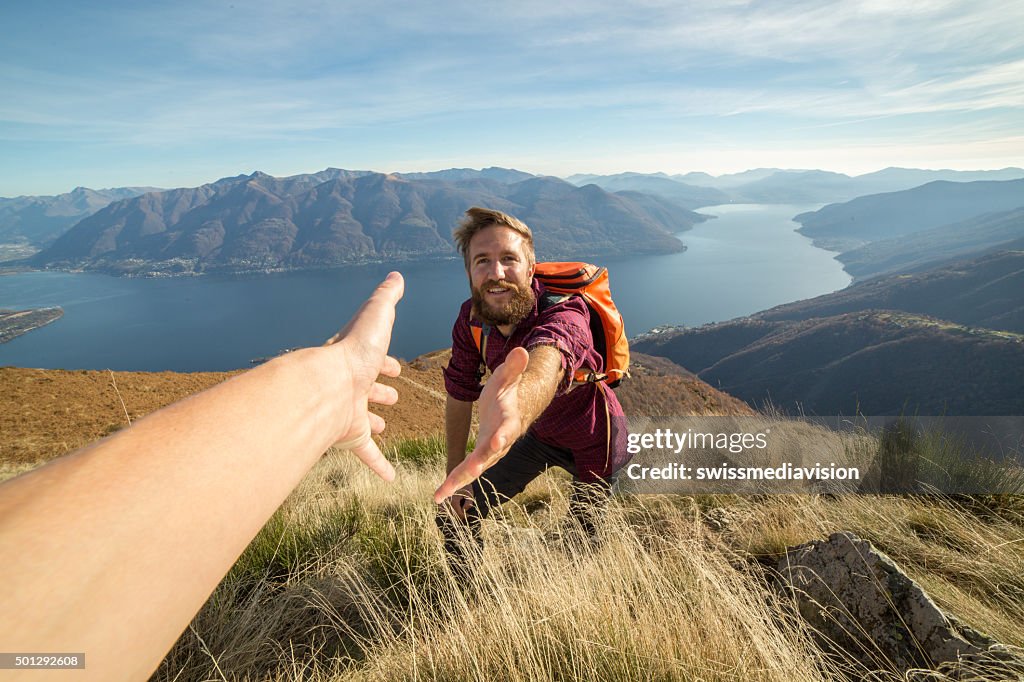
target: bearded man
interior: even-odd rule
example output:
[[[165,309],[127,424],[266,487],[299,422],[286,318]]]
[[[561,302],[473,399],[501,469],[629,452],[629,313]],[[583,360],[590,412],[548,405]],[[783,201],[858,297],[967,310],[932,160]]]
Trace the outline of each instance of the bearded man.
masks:
[[[468,565],[459,536],[466,527],[480,543],[479,523],[493,508],[514,497],[549,466],[561,467],[573,475],[569,526],[593,535],[594,503],[607,499],[613,475],[629,461],[622,408],[612,389],[602,382],[572,385],[573,373],[585,367],[602,373],[605,361],[593,342],[588,306],[579,296],[550,296],[534,277],[535,259],[532,232],[523,222],[502,212],[474,207],[453,234],[464,261],[472,295],[462,306],[453,328],[452,357],[444,373],[447,394],[446,413],[447,478],[435,495],[435,501],[443,504],[437,518],[454,568]],[[480,422],[476,448],[466,456],[473,406],[478,399]],[[484,388],[480,386],[484,367],[493,371]],[[474,326],[481,340],[479,348],[474,338]]]

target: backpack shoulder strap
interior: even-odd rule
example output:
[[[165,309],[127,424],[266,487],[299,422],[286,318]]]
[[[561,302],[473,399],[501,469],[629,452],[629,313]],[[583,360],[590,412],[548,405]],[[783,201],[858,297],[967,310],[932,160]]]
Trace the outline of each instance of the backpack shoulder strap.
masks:
[[[477,382],[481,382],[487,371],[486,362],[486,349],[487,341],[491,327],[487,324],[484,324],[480,327],[470,325],[470,330],[474,340],[474,344],[480,353],[481,358],[479,367],[476,374]]]
[[[544,311],[556,304],[564,302],[573,296],[573,294],[563,294],[551,292],[545,292],[538,303],[538,311]]]

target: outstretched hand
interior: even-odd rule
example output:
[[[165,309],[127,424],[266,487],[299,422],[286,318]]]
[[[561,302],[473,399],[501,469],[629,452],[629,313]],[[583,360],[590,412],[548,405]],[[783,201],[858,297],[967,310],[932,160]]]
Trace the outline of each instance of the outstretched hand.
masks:
[[[531,357],[524,348],[517,347],[508,353],[505,362],[496,369],[484,387],[479,400],[480,425],[475,449],[457,466],[453,469],[435,493],[434,500],[439,504],[478,478],[505,455],[522,433],[524,427],[521,413],[518,389],[524,372]]]
[[[350,406],[342,416],[335,447],[351,451],[365,464],[382,478],[389,481],[394,479],[395,471],[370,435],[382,432],[386,426],[383,418],[368,411],[368,402],[392,406],[398,400],[397,390],[376,381],[379,375],[395,377],[400,373],[400,365],[396,359],[387,355],[395,316],[395,306],[404,293],[404,280],[399,272],[391,272],[345,327],[325,344],[340,355],[337,365],[340,372],[347,373],[345,390],[351,397]]]

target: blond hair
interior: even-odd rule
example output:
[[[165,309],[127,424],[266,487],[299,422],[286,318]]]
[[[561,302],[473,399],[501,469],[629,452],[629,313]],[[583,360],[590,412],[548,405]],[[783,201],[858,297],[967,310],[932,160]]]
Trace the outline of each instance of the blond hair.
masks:
[[[494,226],[501,226],[509,228],[521,235],[528,246],[527,255],[531,264],[535,261],[532,230],[524,223],[511,215],[495,210],[477,207],[471,207],[466,212],[466,216],[454,231],[452,236],[459,251],[463,256],[467,271],[469,267],[469,245],[473,236],[484,229]]]

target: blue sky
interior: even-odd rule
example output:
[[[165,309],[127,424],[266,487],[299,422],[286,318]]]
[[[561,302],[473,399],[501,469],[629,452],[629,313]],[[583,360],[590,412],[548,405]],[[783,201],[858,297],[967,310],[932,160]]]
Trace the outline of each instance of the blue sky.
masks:
[[[707,171],[716,174],[756,167],[821,168],[856,174],[892,165],[928,168],[995,168],[1024,164],[1024,4],[1001,1],[706,2],[454,2],[416,3],[344,2],[235,2],[3,3],[0,20],[0,196],[61,193],[77,186],[190,186],[258,169],[279,176],[329,167],[397,172],[497,165],[546,174]]]

